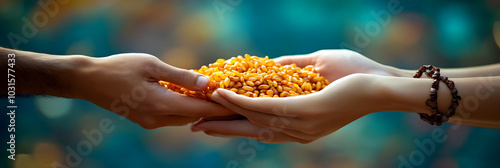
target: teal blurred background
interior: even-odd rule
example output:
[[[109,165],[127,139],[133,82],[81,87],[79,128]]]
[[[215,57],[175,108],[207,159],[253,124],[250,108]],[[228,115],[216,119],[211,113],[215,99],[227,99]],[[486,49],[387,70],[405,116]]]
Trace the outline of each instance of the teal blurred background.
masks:
[[[489,64],[500,62],[500,2],[496,0],[477,1],[467,0],[458,1],[360,0],[289,1],[241,0],[181,0],[167,1],[151,0],[129,1],[107,0],[69,0],[50,16],[37,1],[21,0],[0,0],[0,46],[53,54],[81,54],[96,57],[128,52],[142,52],[152,54],[172,65],[192,69],[214,62],[218,58],[228,58],[240,54],[276,57],[282,55],[310,53],[322,49],[348,48],[353,49],[378,62],[402,68],[415,69],[424,64],[432,64],[442,67],[459,67]],[[440,127],[433,127],[420,120],[417,115],[398,112],[385,112],[365,116],[330,135],[307,145],[293,143],[270,145],[246,139],[232,139],[208,136],[201,133],[191,133],[188,126],[163,128],[152,130],[146,130],[135,124],[86,101],[39,96],[18,98],[18,109],[16,119],[16,162],[2,158],[2,167],[51,167],[56,162],[68,166],[67,151],[81,149],[91,152],[81,158],[78,167],[224,167],[234,165],[246,167],[393,167],[410,165],[414,167],[499,167],[500,130],[445,124]],[[78,145],[91,140],[81,132],[99,129],[99,121],[110,119],[116,128],[111,132],[103,135],[103,141],[87,149]],[[7,38],[9,33],[23,35],[23,17],[31,21],[36,15],[41,26],[36,26],[37,32],[22,43],[16,44]],[[447,138],[444,143],[433,142],[435,149],[427,154],[430,144],[421,148],[414,142],[430,142],[432,131],[444,131]],[[8,125],[5,115],[2,119],[2,127]],[[7,141],[6,133],[2,131],[2,141]],[[47,22],[43,25],[44,17],[38,13],[45,13]],[[2,108],[7,103],[2,97]],[[2,151],[7,148],[3,142]],[[39,2],[58,2],[43,0]]]

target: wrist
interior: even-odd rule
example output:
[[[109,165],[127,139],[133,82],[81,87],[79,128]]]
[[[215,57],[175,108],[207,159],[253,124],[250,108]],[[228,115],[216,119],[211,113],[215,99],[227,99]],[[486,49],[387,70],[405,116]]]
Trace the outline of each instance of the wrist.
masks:
[[[380,107],[381,111],[401,111],[408,112],[427,113],[430,111],[425,103],[428,98],[432,80],[428,79],[422,79],[406,78],[394,77],[380,76],[373,81],[374,88],[378,88],[377,90],[377,94],[380,99],[379,102],[381,102]]]
[[[66,85],[62,91],[55,94],[58,94],[53,96],[72,98],[83,99],[84,91],[84,87],[86,83],[85,81],[88,80],[85,74],[88,69],[92,67],[94,58],[86,56],[80,55],[71,55],[67,56],[60,56],[61,61],[66,65],[63,67],[62,76],[59,78],[63,81],[60,82]]]
[[[399,77],[412,78],[416,71],[417,70],[409,70],[401,69],[394,67],[386,65],[383,65],[386,72],[390,74],[395,77]]]
[[[350,83],[355,84],[350,86],[357,89],[353,92],[356,101],[362,103],[356,106],[359,108],[358,110],[363,114],[361,115],[366,115],[377,112],[386,111],[392,108],[388,107],[389,97],[387,97],[387,93],[385,84],[384,80],[387,76],[368,74],[354,74],[356,80]]]

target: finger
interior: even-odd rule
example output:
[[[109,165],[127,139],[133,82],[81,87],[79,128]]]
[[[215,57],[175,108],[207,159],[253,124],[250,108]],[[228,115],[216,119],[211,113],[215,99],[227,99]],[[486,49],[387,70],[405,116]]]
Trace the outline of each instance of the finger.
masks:
[[[193,132],[197,132],[200,130],[195,130],[196,126],[204,122],[209,121],[223,121],[238,120],[242,120],[247,119],[246,117],[239,114],[234,114],[236,115],[224,116],[218,116],[212,117],[202,118],[199,120],[195,122],[191,125],[191,131]]]
[[[161,114],[176,115],[190,117],[204,117],[221,116],[234,115],[235,113],[229,109],[221,105],[214,102],[209,101],[202,99],[191,97],[177,93],[161,87],[152,93],[151,101],[154,101],[156,106],[155,111],[156,114]]]
[[[279,131],[290,136],[305,140],[311,141],[315,140],[320,136],[316,136],[312,134],[311,134],[296,130],[288,129],[283,129]]]
[[[295,64],[299,67],[304,67],[308,65],[314,65],[315,63],[315,57],[313,57],[309,55],[290,55],[288,56],[283,56],[276,58],[272,59],[277,63],[281,63],[279,64],[286,65]]]
[[[167,126],[178,126],[183,125],[197,121],[200,118],[192,117],[177,116],[171,115],[167,115],[163,116],[143,116],[135,117],[139,122],[136,123],[146,129],[154,129]]]
[[[262,113],[243,108],[237,105],[232,103],[218,95],[216,91],[212,96],[212,99],[217,102],[230,109],[234,112],[238,113],[244,116],[249,120],[258,125],[262,127],[269,128],[279,131],[285,128],[294,129],[301,129],[301,122],[297,119],[292,117],[282,116],[277,115],[273,114]]]
[[[232,121],[209,121],[199,124],[196,129],[204,131],[208,135],[222,136],[235,137],[243,137],[253,139],[261,142],[270,143],[279,143],[292,142],[307,143],[307,141],[297,138],[278,132],[273,131],[267,128],[263,128],[258,126],[247,120],[234,120]]]
[[[151,70],[150,75],[157,80],[163,80],[174,83],[181,86],[191,90],[203,90],[207,87],[208,81],[209,79],[205,76],[196,72],[189,70],[178,68],[165,63],[161,61],[156,62],[156,67],[152,72]]]
[[[198,121],[201,118],[197,117],[190,117],[171,115],[167,115],[165,116],[156,116],[154,119],[157,125],[161,127],[168,126],[179,126],[184,125]]]
[[[242,108],[262,113],[271,114],[279,116],[294,117],[298,115],[296,109],[300,109],[304,107],[294,107],[298,104],[304,104],[299,101],[310,96],[308,95],[303,95],[300,97],[275,98],[261,97],[263,98],[252,98],[236,94],[236,93],[223,89],[217,89],[214,93],[234,104]],[[213,98],[211,98],[215,101],[217,100]],[[222,99],[217,99],[218,100]]]

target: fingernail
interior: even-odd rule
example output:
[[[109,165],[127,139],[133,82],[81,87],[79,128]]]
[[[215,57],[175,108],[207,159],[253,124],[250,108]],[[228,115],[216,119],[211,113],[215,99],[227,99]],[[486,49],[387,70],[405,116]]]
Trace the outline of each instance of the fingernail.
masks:
[[[225,94],[223,93],[224,91],[223,92],[224,89],[218,88],[218,90],[217,88],[215,92],[220,95],[221,95]]]
[[[228,92],[232,92],[233,91],[229,91],[224,89],[218,88],[217,90],[218,94],[222,94],[220,95],[224,96],[228,94]]]
[[[197,88],[202,89],[206,88],[209,79],[206,77],[202,75],[200,75],[197,77],[196,84]]]

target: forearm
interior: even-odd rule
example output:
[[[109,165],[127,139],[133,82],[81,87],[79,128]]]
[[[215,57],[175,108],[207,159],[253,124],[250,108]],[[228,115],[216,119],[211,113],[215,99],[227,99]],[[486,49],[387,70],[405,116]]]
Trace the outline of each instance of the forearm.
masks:
[[[462,68],[441,68],[441,74],[451,78],[462,78],[471,77],[492,76],[500,76],[500,63],[496,64],[481,66]],[[410,70],[400,69],[393,67],[389,66],[385,66],[386,71],[393,75],[393,76],[410,78],[414,75],[417,70]]]
[[[454,116],[450,118],[449,122],[491,128],[500,128],[500,75],[493,77],[458,78],[451,78],[454,82],[459,94],[462,98]],[[374,83],[380,87],[380,91],[386,95],[386,101],[390,104],[382,111],[400,111],[430,114],[430,108],[425,103],[429,96],[432,81],[429,79],[415,79],[391,77],[377,77]],[[443,113],[451,104],[451,95],[450,91],[443,82],[440,82],[438,93],[438,110]]]
[[[46,54],[22,51],[0,48],[1,64],[2,72],[7,70],[9,68],[7,64],[7,57],[10,53],[15,55],[15,63],[12,69],[15,71],[16,94],[25,95],[52,95],[62,97],[74,97],[71,91],[74,87],[73,83],[77,82],[76,75],[78,68],[84,62],[85,58],[81,56],[58,56]],[[0,95],[7,95],[6,81],[1,84]]]

